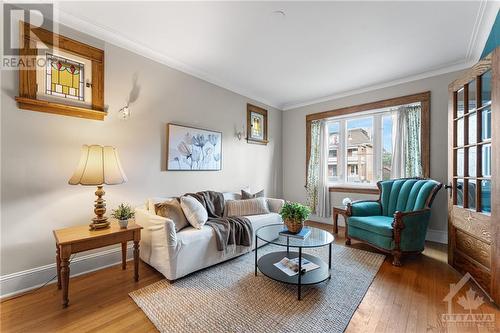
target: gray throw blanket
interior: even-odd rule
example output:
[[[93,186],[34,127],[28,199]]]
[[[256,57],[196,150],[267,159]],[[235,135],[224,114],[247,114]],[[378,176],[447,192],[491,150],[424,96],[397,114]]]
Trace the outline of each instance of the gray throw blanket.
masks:
[[[206,224],[212,227],[215,232],[218,250],[221,251],[226,251],[228,245],[252,246],[252,237],[253,231],[251,223],[246,217],[224,217],[225,201],[222,193],[213,191],[203,191],[201,192],[185,194],[195,198],[204,206],[208,213],[208,220]]]

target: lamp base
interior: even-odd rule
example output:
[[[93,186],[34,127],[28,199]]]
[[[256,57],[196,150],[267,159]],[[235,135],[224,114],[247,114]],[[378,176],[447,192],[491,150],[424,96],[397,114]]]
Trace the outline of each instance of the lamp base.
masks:
[[[97,198],[95,201],[95,206],[94,211],[96,215],[92,220],[93,221],[89,226],[91,230],[103,229],[109,227],[110,223],[104,215],[106,211],[106,206],[105,201],[102,197],[104,196],[105,192],[102,185],[98,185],[95,194]]]

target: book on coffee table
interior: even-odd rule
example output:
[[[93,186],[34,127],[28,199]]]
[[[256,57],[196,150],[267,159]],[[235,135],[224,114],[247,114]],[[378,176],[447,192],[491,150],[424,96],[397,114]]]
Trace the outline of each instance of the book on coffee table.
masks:
[[[301,239],[305,239],[306,238],[310,235],[311,231],[309,228],[302,228],[302,230],[298,233],[294,234],[288,231],[289,230],[285,227],[282,231],[279,232],[279,236],[280,235],[288,237],[292,237]]]
[[[285,257],[281,260],[273,265],[289,276],[293,276],[298,274],[299,268],[298,261],[298,257],[291,259]],[[319,268],[319,265],[316,264],[303,257],[301,265],[302,271],[302,275],[312,270]]]

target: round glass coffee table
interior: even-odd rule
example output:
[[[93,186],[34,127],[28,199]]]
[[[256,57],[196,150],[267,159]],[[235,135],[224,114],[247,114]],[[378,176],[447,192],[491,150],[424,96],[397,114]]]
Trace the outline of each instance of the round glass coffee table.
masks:
[[[302,285],[308,285],[317,284],[330,279],[332,241],[333,243],[334,239],[332,234],[324,230],[312,227],[305,227],[311,230],[309,236],[304,239],[288,236],[283,236],[278,233],[284,229],[284,224],[273,224],[257,229],[255,236],[255,244],[258,244],[258,240],[284,247],[284,251],[271,252],[258,258],[258,247],[255,248],[255,275],[257,275],[258,270],[266,276],[277,281],[298,286],[298,299],[301,300],[301,289]],[[290,276],[274,265],[279,262],[285,257],[291,259],[298,258],[299,272],[302,272],[302,260],[306,259],[320,267],[304,273]],[[308,254],[302,253],[303,248],[314,248],[326,246],[329,245],[329,255],[328,264],[318,257]],[[299,251],[290,251],[290,248],[295,248]]]

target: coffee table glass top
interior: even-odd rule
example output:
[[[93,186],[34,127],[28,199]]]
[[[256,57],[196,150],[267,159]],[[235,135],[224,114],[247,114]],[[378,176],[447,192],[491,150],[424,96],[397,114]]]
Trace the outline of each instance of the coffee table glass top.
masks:
[[[289,236],[283,236],[278,233],[284,229],[284,224],[271,224],[273,225],[264,226],[258,229],[256,233],[256,237],[266,242],[281,246],[308,248],[319,247],[327,245],[333,242],[334,238],[332,234],[324,230],[308,226],[303,227],[311,230],[309,236],[304,239],[297,238]]]

